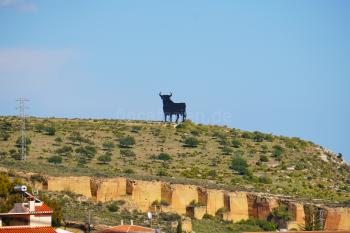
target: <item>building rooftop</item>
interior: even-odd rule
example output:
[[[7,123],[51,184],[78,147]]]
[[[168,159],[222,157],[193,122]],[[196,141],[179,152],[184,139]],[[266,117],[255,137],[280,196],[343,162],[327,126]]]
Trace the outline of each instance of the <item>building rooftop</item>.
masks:
[[[12,209],[7,213],[0,213],[0,216],[4,216],[26,214],[49,214],[53,213],[53,210],[45,204],[41,202],[42,203],[35,203],[34,211],[30,211],[29,207],[25,205],[27,203],[16,203],[13,209]]]
[[[56,231],[53,227],[47,226],[36,227],[22,226],[7,226],[5,227],[0,227],[0,233],[57,233]]]

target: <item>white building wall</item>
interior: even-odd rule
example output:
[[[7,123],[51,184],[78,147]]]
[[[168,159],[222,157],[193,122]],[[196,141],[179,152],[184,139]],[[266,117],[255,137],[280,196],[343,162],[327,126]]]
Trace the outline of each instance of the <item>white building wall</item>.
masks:
[[[51,216],[39,216],[31,215],[30,218],[30,226],[51,226],[52,218]]]

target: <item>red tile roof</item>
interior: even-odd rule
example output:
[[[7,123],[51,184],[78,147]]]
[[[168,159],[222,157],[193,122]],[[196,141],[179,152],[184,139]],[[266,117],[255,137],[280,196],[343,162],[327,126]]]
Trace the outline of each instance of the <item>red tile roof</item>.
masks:
[[[117,226],[109,228],[106,229],[98,232],[99,233],[155,233],[155,230],[153,229],[140,226],[132,225],[119,225],[121,226]]]
[[[35,206],[35,211],[33,212],[44,213],[52,213],[53,211],[51,208],[46,205],[46,203],[45,205],[43,202],[41,206]]]
[[[38,227],[20,226],[9,226],[5,227],[0,227],[0,233],[57,233],[55,229],[51,227]]]

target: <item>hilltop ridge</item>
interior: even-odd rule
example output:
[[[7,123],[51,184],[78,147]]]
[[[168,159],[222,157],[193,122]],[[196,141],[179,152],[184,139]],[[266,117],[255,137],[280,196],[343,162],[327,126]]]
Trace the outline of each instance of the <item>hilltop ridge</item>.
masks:
[[[223,187],[227,189],[244,190],[269,193],[311,199],[321,199],[325,201],[339,204],[350,202],[350,168],[340,156],[311,142],[296,138],[277,136],[256,131],[252,132],[218,126],[202,125],[187,121],[178,125],[145,121],[119,120],[36,118],[32,117],[27,119],[27,129],[29,153],[27,161],[19,161],[19,155],[16,141],[19,136],[19,119],[15,117],[0,117],[0,146],[1,166],[10,169],[34,172],[39,172],[44,175],[67,175],[104,176],[108,177],[119,176],[140,177],[144,179],[162,179],[177,183],[194,183],[209,186]]]

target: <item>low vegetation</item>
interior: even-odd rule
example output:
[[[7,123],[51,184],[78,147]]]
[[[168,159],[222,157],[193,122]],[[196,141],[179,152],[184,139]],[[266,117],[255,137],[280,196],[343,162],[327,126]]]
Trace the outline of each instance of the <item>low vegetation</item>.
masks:
[[[350,168],[342,159],[342,155],[332,153],[313,143],[296,138],[277,136],[256,131],[252,132],[220,126],[202,125],[187,121],[177,125],[143,121],[101,120],[57,119],[27,118],[27,161],[21,161],[20,148],[20,120],[16,117],[0,117],[0,156],[1,166],[10,169],[22,169],[23,171],[40,172],[45,175],[130,176],[142,179],[169,179],[173,182],[190,183],[203,185],[224,187],[231,190],[248,190],[290,195],[308,199],[319,199],[346,204],[350,202],[350,195],[348,187],[350,186]]]

